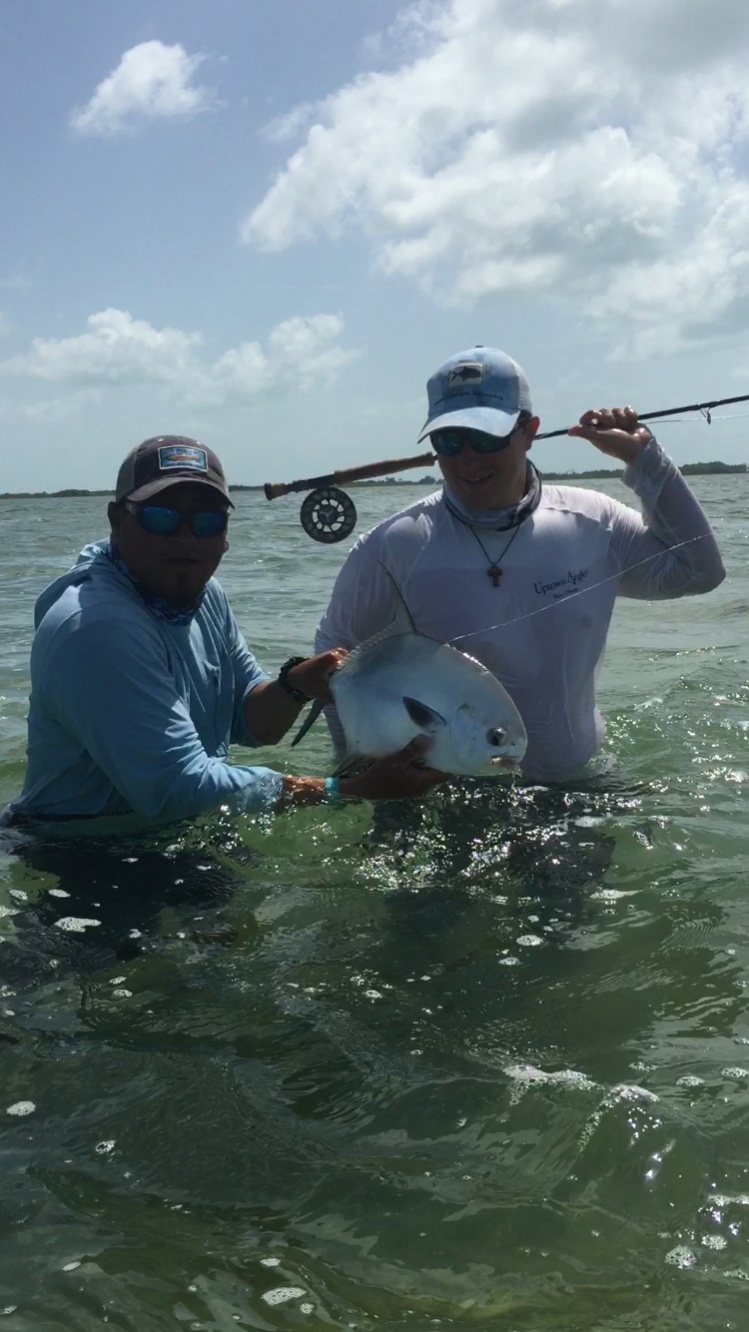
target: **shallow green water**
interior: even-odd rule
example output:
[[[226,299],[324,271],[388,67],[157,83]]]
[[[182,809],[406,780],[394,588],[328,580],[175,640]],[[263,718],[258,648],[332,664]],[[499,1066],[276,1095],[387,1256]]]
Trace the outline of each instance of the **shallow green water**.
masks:
[[[49,848],[7,837],[0,855],[0,1323],[13,1332],[267,1328],[495,1328],[505,1332],[678,1332],[746,1327],[749,1304],[749,674],[746,478],[699,478],[694,483],[717,527],[730,577],[716,594],[669,605],[620,604],[601,686],[613,772],[585,789],[552,793],[535,787],[487,797],[468,787],[439,793],[420,811],[319,810],[258,822],[212,820],[149,845]],[[269,668],[308,646],[342,549],[313,546],[296,523],[297,502],[242,496],[222,577],[247,637]],[[31,607],[37,590],[71,561],[83,540],[103,534],[102,501],[0,501],[3,613],[0,631],[0,802],[15,793],[22,777]],[[359,491],[360,529],[419,492]],[[296,770],[324,771],[328,749],[322,731],[292,757]],[[79,935],[59,926],[70,915],[102,920]],[[290,769],[287,747],[266,757]],[[24,1116],[6,1110],[26,1101],[36,1108]]]

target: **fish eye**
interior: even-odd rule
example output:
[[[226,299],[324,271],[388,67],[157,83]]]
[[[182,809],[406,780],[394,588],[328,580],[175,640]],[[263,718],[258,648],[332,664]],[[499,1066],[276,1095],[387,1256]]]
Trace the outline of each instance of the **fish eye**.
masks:
[[[489,729],[486,737],[489,744],[493,746],[501,746],[504,742],[506,738],[505,732],[499,728]]]

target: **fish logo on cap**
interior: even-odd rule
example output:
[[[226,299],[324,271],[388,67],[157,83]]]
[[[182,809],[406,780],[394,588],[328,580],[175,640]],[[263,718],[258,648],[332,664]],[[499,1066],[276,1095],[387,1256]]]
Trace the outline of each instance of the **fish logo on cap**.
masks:
[[[449,372],[447,388],[459,387],[467,383],[480,383],[484,374],[484,367],[479,361],[461,364],[452,368]]]

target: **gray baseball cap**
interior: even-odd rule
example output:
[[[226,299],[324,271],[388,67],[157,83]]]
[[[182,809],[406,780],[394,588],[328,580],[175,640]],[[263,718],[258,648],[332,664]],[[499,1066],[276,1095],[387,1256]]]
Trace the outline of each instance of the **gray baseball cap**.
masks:
[[[183,436],[166,435],[147,439],[130,451],[119,469],[116,485],[115,497],[117,502],[126,498],[138,502],[146,500],[166,489],[182,482],[203,485],[222,495],[232,505],[223,468],[216,454],[199,441]]]

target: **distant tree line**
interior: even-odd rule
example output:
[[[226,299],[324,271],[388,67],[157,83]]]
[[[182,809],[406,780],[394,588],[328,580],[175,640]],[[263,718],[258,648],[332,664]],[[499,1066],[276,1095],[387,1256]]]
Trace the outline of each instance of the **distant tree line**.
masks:
[[[104,496],[112,496],[112,490],[91,490],[70,488],[52,492],[0,492],[0,499],[53,498],[70,498]],[[719,461],[685,464],[679,470],[686,475],[747,473],[747,463],[727,464]],[[587,479],[601,479],[622,477],[623,469],[597,469],[578,472],[542,472],[544,479],[557,481]],[[436,485],[439,479],[429,473],[417,479],[394,476],[352,483],[358,487],[364,486],[403,485]],[[263,491],[262,485],[235,485],[231,487],[232,492]]]
[[[747,473],[747,463],[728,464],[718,461],[685,464],[678,469],[684,475]],[[564,473],[542,471],[543,479],[553,480],[582,479],[600,479],[622,477],[624,469],[596,469],[579,472],[568,471]]]

